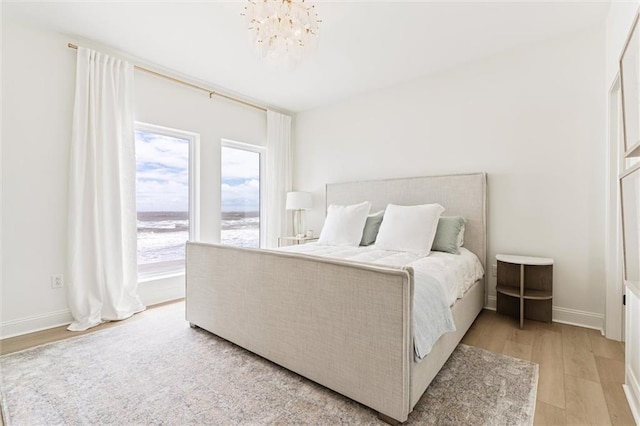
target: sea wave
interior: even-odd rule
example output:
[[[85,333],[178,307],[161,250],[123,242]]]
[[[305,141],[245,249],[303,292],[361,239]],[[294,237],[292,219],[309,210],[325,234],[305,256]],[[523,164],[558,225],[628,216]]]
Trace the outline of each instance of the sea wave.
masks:
[[[154,263],[184,260],[185,256],[185,244],[189,237],[189,220],[187,212],[139,212],[137,224],[138,228],[138,265],[144,265]],[[258,248],[260,240],[260,220],[258,212],[245,213],[241,212],[223,212],[221,223],[221,243],[242,247],[251,247]]]

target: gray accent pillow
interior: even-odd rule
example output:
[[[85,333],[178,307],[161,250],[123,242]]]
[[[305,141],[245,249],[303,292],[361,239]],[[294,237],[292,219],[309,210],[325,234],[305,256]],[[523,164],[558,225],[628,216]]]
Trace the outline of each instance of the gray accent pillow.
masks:
[[[454,254],[458,254],[460,253],[459,249],[463,240],[463,236],[461,235],[464,231],[466,220],[459,216],[441,216],[439,220],[432,248],[433,251],[439,251]]]
[[[383,219],[384,210],[368,215],[366,221],[361,241],[359,246],[368,246],[374,243],[376,239],[379,229]]]

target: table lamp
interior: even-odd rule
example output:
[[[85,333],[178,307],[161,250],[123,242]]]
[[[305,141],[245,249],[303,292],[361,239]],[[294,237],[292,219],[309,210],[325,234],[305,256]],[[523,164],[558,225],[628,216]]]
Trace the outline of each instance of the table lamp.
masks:
[[[297,238],[301,238],[305,236],[304,223],[304,210],[312,208],[312,197],[310,192],[288,192],[286,199],[286,210],[294,210],[294,234]]]

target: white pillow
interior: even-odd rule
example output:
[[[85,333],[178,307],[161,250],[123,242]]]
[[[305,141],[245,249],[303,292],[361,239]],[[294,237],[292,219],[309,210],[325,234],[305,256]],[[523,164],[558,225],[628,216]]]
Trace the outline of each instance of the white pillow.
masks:
[[[318,244],[322,245],[341,246],[359,246],[363,233],[364,228],[370,209],[370,202],[364,202],[359,204],[347,206],[337,205],[332,204],[328,207],[326,220],[319,237]]]
[[[415,253],[421,255],[429,255],[437,228],[439,218],[445,209],[440,204],[430,204],[411,206],[401,206],[389,204],[385,211],[384,217],[377,236],[375,247],[380,249]]]

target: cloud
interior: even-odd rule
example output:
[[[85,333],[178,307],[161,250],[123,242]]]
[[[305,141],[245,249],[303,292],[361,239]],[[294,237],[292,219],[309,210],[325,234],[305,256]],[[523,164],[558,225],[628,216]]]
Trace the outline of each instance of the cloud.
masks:
[[[189,211],[189,140],[155,134],[143,131],[136,131],[136,191],[138,211]],[[221,202],[223,211],[258,211],[260,206],[260,154],[235,148],[222,147],[221,176]]]
[[[243,179],[259,179],[260,167],[260,163],[259,158],[260,154],[253,152],[227,147],[222,147],[221,151],[222,165],[222,176],[226,179],[236,178]]]
[[[137,176],[136,187],[137,207],[139,211],[188,211],[189,203],[189,144],[188,140],[160,135],[136,130],[136,164]]]
[[[260,199],[259,180],[255,179],[251,179],[243,182],[234,184],[224,183],[224,179],[221,188],[221,201],[223,211],[259,211]]]
[[[259,211],[260,203],[260,184],[259,180],[260,174],[260,158],[258,153],[227,147],[222,147],[221,154],[221,207],[223,211]]]

